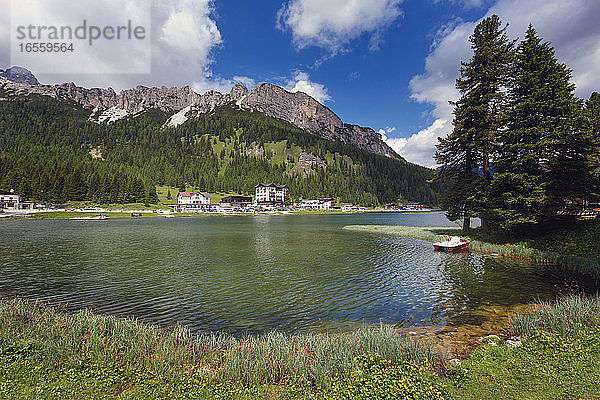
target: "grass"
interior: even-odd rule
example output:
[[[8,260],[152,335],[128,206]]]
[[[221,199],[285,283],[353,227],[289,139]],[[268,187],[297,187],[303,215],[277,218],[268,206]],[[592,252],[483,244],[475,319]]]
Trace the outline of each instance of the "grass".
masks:
[[[8,399],[214,399],[410,399],[596,399],[600,398],[600,297],[569,296],[550,303],[538,303],[525,313],[513,315],[509,329],[523,341],[522,347],[510,348],[501,340],[495,345],[482,345],[460,365],[446,366],[443,359],[431,351],[431,346],[419,339],[400,337],[395,330],[385,326],[367,327],[346,334],[290,336],[275,332],[262,336],[239,338],[223,335],[193,335],[180,325],[168,329],[84,311],[68,314],[40,303],[16,299],[0,301],[0,397]]]
[[[150,204],[147,206],[143,203],[131,203],[119,204],[117,203],[101,204],[88,201],[73,201],[68,203],[69,208],[76,208],[95,207],[109,209],[114,209],[130,211],[137,210],[145,210],[164,209],[168,209],[168,207],[158,204]]]
[[[482,346],[474,352],[469,360],[464,361],[460,367],[453,367],[448,372],[449,379],[453,380],[452,391],[455,397],[463,399],[502,398],[519,399],[600,399],[600,389],[598,385],[600,378],[600,300],[598,296],[585,297],[580,295],[571,295],[552,302],[541,302],[534,305],[529,311],[513,315],[510,322],[510,331],[525,341],[522,348],[510,348],[506,346]]]
[[[558,265],[568,267],[578,272],[595,277],[600,277],[600,260],[595,253],[583,250],[589,242],[592,247],[598,246],[598,236],[589,237],[589,226],[597,230],[600,236],[600,221],[593,221],[587,223],[583,222],[569,230],[569,237],[577,238],[578,248],[583,249],[578,252],[564,253],[556,253],[551,250],[560,250],[559,244],[562,236],[552,238],[551,233],[544,234],[538,241],[531,239],[527,242],[514,241],[510,242],[505,241],[499,236],[494,237],[484,236],[474,230],[465,236],[460,229],[437,227],[420,227],[398,226],[368,225],[357,225],[345,226],[344,229],[356,231],[399,235],[429,241],[439,241],[454,235],[470,238],[470,249],[474,251],[529,260],[537,263]],[[577,254],[586,254],[586,258]],[[563,235],[567,235],[566,231]]]
[[[31,214],[31,219],[66,219],[74,217],[87,217],[99,215],[106,215],[113,219],[133,218],[130,213],[124,212],[82,212],[60,211],[49,211],[47,212],[40,212]],[[152,213],[141,213],[143,217],[154,217],[158,214]]]
[[[504,345],[492,346],[487,345],[479,347],[472,355],[459,366],[450,368],[447,373],[450,390],[454,398],[463,399],[538,399],[542,400],[585,399],[600,399],[598,384],[600,378],[600,329],[580,329],[575,336],[563,336],[542,331],[537,336],[530,336],[521,348],[510,348]]]
[[[517,232],[499,232],[489,235],[484,235],[476,229],[469,234],[475,238],[498,244],[511,243],[530,248],[550,253],[565,254],[591,259],[600,259],[600,219],[595,220],[579,221],[563,221],[545,224],[538,227],[534,230],[524,230]]]
[[[288,390],[296,390],[295,383],[300,382],[302,388],[330,387],[332,375],[340,379],[348,376],[357,356],[367,353],[379,354],[392,362],[442,362],[428,344],[400,336],[393,328],[385,326],[367,327],[345,334],[307,334],[290,336],[279,332],[239,338],[221,334],[194,335],[186,328],[178,326],[165,330],[153,325],[142,324],[132,319],[120,319],[109,316],[98,315],[86,310],[73,314],[63,313],[39,303],[16,299],[0,302],[0,341],[5,355],[26,354],[17,358],[12,368],[34,372],[38,366],[44,373],[36,378],[42,381],[42,376],[55,376],[49,388],[55,387],[68,371],[88,376],[108,368],[106,379],[91,382],[90,395],[115,389],[111,380],[134,391],[152,383],[153,379],[187,387],[190,374],[207,388],[227,387],[260,388],[283,385]],[[25,383],[20,381],[9,387],[16,393],[23,390]],[[144,379],[136,381],[141,375]]]
[[[179,188],[175,187],[167,186],[157,186],[157,192],[160,203],[165,204],[177,204],[177,196],[179,192]],[[229,196],[237,196],[242,194],[231,192],[220,192],[216,193],[209,193],[211,202],[211,204],[219,204],[222,198]],[[191,192],[200,192],[204,190],[202,190],[188,185],[186,188],[186,191]],[[171,200],[166,198],[170,190],[171,196]],[[169,208],[167,207],[161,207],[164,208]]]
[[[561,299],[559,302],[539,302],[532,306],[528,312],[524,313],[517,313],[511,317],[510,324],[511,331],[519,335],[529,336],[540,330],[556,333],[563,335],[568,335],[581,328],[600,327],[600,297],[596,296],[585,297],[581,295],[572,295]]]
[[[177,204],[178,199],[177,198],[179,191],[180,191],[178,187],[168,186],[157,186],[156,189],[160,204]],[[187,185],[186,190],[191,192],[195,191],[195,188]],[[169,192],[171,199],[168,198]]]

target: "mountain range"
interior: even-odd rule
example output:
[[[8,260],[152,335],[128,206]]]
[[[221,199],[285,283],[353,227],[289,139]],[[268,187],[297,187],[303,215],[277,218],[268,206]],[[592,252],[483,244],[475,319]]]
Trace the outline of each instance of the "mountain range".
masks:
[[[126,117],[138,114],[150,109],[158,109],[171,115],[166,126],[177,126],[202,114],[210,113],[218,107],[232,103],[241,110],[258,111],[271,117],[283,120],[320,137],[348,144],[377,154],[398,158],[398,154],[382,140],[381,135],[370,128],[345,123],[331,110],[303,92],[292,93],[278,86],[268,83],[260,83],[250,91],[246,86],[238,83],[226,94],[215,91],[198,94],[190,86],[178,87],[147,87],[141,86],[116,92],[110,88],[85,88],[77,86],[73,83],[65,83],[57,85],[42,85],[30,71],[20,67],[12,67],[5,71],[0,70],[0,88],[17,95],[37,94],[64,100],[73,100],[91,111],[90,120],[101,123],[105,122],[110,123]]]
[[[84,88],[71,83],[52,85],[41,85],[33,74],[22,68],[14,67],[0,73],[0,190],[14,190],[28,200],[59,204],[71,201],[89,201],[96,204],[157,203],[165,187],[218,193],[253,194],[255,185],[264,181],[289,185],[291,201],[330,196],[338,201],[371,206],[393,202],[400,198],[433,206],[438,204],[438,184],[429,182],[433,177],[433,170],[407,162],[390,149],[372,129],[344,123],[335,113],[305,93],[292,93],[273,84],[261,83],[251,90],[238,83],[226,94],[214,91],[198,94],[190,88],[138,87],[117,92],[112,89]]]

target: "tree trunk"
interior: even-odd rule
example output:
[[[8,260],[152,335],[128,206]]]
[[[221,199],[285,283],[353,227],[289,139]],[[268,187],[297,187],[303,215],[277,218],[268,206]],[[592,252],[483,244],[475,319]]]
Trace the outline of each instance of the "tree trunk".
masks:
[[[489,156],[486,149],[484,152],[483,169],[483,173],[484,179],[488,185],[491,181],[491,172],[490,167]],[[486,216],[481,216],[481,227],[482,230],[485,234],[489,233],[490,227],[489,229],[489,224]]]
[[[462,228],[463,232],[466,232],[470,230],[470,217],[464,217],[463,222],[463,226]]]
[[[489,233],[490,227],[489,229],[489,224],[486,217],[481,217],[481,228],[484,234],[485,233]]]

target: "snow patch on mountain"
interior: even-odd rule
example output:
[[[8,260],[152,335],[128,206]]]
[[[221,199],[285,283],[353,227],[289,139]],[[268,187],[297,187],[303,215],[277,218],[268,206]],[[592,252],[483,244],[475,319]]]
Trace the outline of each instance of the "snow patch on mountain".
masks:
[[[109,124],[115,122],[128,116],[129,114],[127,110],[116,106],[105,110],[103,110],[100,114],[92,113],[89,120],[94,122],[101,123],[106,122]]]
[[[191,111],[192,106],[191,105],[184,108],[170,117],[166,122],[165,125],[169,127],[175,127],[181,125],[186,122],[189,118],[185,115]]]

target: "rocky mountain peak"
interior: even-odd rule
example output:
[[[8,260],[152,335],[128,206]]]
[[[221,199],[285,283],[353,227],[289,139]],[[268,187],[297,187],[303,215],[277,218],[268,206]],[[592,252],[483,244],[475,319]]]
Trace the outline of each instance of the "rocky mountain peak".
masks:
[[[16,66],[11,67],[6,70],[0,70],[0,78],[4,78],[12,82],[25,84],[34,86],[39,84],[39,82],[32,72],[22,67]]]
[[[302,92],[292,93],[278,86],[268,83],[261,83],[254,88],[241,102],[241,107],[259,111],[273,117],[285,120],[301,128],[306,129],[314,133],[324,133],[334,131],[336,127],[341,127],[343,124],[339,117],[326,107],[310,96]]]
[[[355,146],[376,153],[392,157],[400,157],[381,138],[379,134],[372,129],[344,123],[334,112],[304,92],[290,92],[283,88],[269,83],[261,83],[249,92],[247,86],[237,83],[227,95],[216,91],[209,91],[201,95],[188,86],[180,87],[148,87],[140,85],[133,89],[127,89],[117,93],[113,89],[87,88],[78,87],[73,83],[66,83],[59,85],[41,85],[29,78],[23,71],[13,69],[0,73],[0,86],[8,89],[17,94],[39,94],[61,99],[72,100],[93,111],[90,117],[90,121],[110,123],[145,110],[155,108],[173,114],[164,125],[173,127],[179,125],[190,119],[211,112],[216,108],[234,102],[240,109],[261,112],[271,117],[281,119],[321,137]],[[19,73],[21,83],[2,76],[7,74],[15,79]]]
[[[236,102],[248,94],[249,92],[246,86],[240,83],[236,83],[233,87],[230,92],[230,96],[231,100],[236,101]]]

